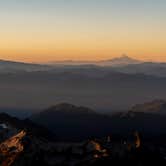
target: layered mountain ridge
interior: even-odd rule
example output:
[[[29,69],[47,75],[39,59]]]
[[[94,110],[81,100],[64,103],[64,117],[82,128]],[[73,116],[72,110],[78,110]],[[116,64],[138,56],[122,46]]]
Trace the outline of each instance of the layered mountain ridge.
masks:
[[[118,113],[111,115],[106,115],[100,114],[86,107],[78,106],[66,103],[62,103],[51,107],[29,118],[32,120],[20,120],[5,114],[0,114],[0,135],[2,139],[0,141],[0,164],[3,166],[34,166],[38,165],[43,166],[53,166],[57,165],[62,166],[62,165],[71,166],[85,166],[120,165],[129,163],[132,165],[147,165],[147,163],[154,165],[159,164],[164,166],[165,162],[164,158],[166,157],[165,153],[166,151],[164,142],[166,137],[166,122],[165,120],[166,116],[158,114],[161,105],[165,103],[163,100],[156,100],[151,103],[157,103],[154,108],[157,109],[155,115],[153,109],[146,110],[145,112],[132,110],[132,109],[125,113]],[[50,133],[46,130],[47,126],[53,133],[51,137],[56,139],[50,139]]]
[[[111,115],[100,114],[90,110],[89,108],[79,107],[74,106],[69,104],[61,104],[50,108],[38,114],[31,116],[31,120],[48,128],[52,131],[56,133],[57,137],[61,139],[72,140],[78,140],[87,139],[90,134],[93,137],[101,137],[110,133],[119,133],[123,132],[126,133],[132,130],[137,130],[145,133],[152,134],[156,135],[160,134],[164,134],[166,130],[166,123],[165,118],[166,108],[162,106],[165,105],[165,102],[161,100],[152,101],[153,105],[149,106],[151,102],[147,104],[139,105],[134,106],[132,109],[126,112],[118,113]]]

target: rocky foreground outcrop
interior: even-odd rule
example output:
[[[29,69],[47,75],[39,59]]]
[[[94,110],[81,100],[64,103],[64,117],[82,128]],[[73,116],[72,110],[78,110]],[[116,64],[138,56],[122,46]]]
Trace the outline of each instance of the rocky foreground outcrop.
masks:
[[[26,136],[26,132],[25,131],[21,131],[19,132],[15,135],[5,141],[0,144],[0,160],[1,166],[8,166],[12,165],[19,156],[24,150],[24,146],[22,142],[23,138]]]
[[[3,166],[65,166],[101,166],[114,165],[118,166],[123,165],[135,166],[156,165],[164,166],[166,163],[165,157],[166,151],[165,144],[157,147],[159,151],[156,153],[155,149],[156,147],[151,144],[144,146],[139,137],[139,133],[133,133],[133,140],[128,137],[127,139],[122,138],[119,140],[112,140],[111,135],[108,138],[89,140],[82,142],[51,142],[47,140],[39,138],[23,131],[18,131],[18,133],[4,141],[0,145],[0,165]]]
[[[140,132],[131,132],[129,136],[121,132],[121,135],[115,135],[111,134],[106,136],[102,138],[92,138],[77,142],[63,141],[59,141],[47,138],[47,131],[43,136],[42,128],[33,124],[29,121],[19,121],[21,120],[2,114],[4,115],[0,115],[0,139],[0,160],[0,166],[67,166],[105,166],[109,165],[116,166],[126,165],[131,166],[143,166],[152,165],[166,166],[166,145],[165,140],[166,136],[162,135],[162,136],[155,139],[151,139],[146,141],[142,138]],[[81,113],[84,114],[85,110]]]

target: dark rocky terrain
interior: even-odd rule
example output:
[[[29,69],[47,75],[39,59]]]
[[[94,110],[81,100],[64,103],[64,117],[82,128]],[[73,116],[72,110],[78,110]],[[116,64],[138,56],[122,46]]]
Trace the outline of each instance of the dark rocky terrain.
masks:
[[[137,131],[131,131],[127,134],[122,133],[119,135],[114,135],[110,129],[110,134],[100,138],[91,138],[76,142],[64,141],[49,139],[49,137],[46,137],[47,133],[43,135],[40,134],[42,129],[45,131],[40,125],[40,132],[37,134],[35,134],[34,129],[38,131],[36,125],[29,122],[21,121],[18,119],[9,116],[5,114],[0,114],[1,124],[1,132],[0,134],[4,139],[0,141],[0,165],[5,166],[38,166],[36,165],[45,166],[88,166],[103,166],[114,165],[118,166],[122,165],[136,166],[157,165],[164,166],[166,163],[166,148],[165,137],[164,135],[153,139],[155,137],[151,137],[151,139],[145,139],[141,133]],[[91,110],[88,110],[82,107],[79,107],[81,114],[92,114]],[[78,107],[70,105],[69,113]],[[57,109],[62,109],[65,105],[60,105],[55,108]]]
[[[149,103],[135,106],[127,112],[117,113],[109,116],[97,113],[89,108],[63,103],[49,108],[36,115],[30,117],[31,120],[19,120],[18,118],[12,117],[4,113],[0,113],[0,165],[5,166],[34,166],[38,165],[45,166],[92,166],[123,165],[121,164],[141,166],[152,165],[166,165],[166,128],[165,115],[159,114],[161,110],[163,114],[164,108],[163,106],[165,102],[161,100],[156,101],[150,102],[151,107],[147,106]],[[140,108],[140,112],[137,108]]]
[[[110,115],[100,114],[88,108],[84,107],[79,107],[69,104],[64,103],[54,106],[43,111],[38,114],[33,115],[31,118],[32,121],[48,128],[56,134],[57,138],[61,139],[72,140],[84,140],[90,136],[95,137],[102,137],[111,133],[114,134],[125,134],[131,131],[137,130],[143,133],[144,137],[148,137],[152,135],[158,136],[162,134],[166,134],[166,118],[165,114],[166,110],[164,106],[166,102],[157,100],[152,102],[151,107],[147,107],[148,104],[141,105],[140,111],[138,111],[137,107],[140,108],[139,105],[134,106],[131,110]],[[159,113],[162,112],[162,114]]]

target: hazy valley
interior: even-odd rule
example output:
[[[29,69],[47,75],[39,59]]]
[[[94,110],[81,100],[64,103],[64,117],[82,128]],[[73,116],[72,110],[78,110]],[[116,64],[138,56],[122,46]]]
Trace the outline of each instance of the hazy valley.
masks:
[[[6,61],[1,60],[0,65],[0,113],[0,133],[1,137],[0,144],[0,165],[5,166],[34,166],[38,165],[45,166],[79,166],[122,165],[122,164],[143,166],[148,164],[153,165],[159,164],[164,166],[166,163],[166,146],[165,142],[166,136],[166,85],[166,64],[162,63],[141,62],[123,55],[122,57],[106,61],[82,64],[79,62],[68,61],[64,63],[56,62],[49,64],[30,64]]]
[[[157,99],[161,99],[166,100],[165,88],[166,82],[166,64],[142,62],[144,63],[135,64],[135,59],[133,64],[125,64],[133,61],[128,57],[122,57],[118,59],[120,64],[116,65],[100,66],[92,64],[76,65],[67,65],[69,64],[61,65],[57,64],[51,65],[21,64],[23,63],[1,61],[0,76],[0,106],[1,110],[6,109],[9,113],[12,109],[16,112],[20,110],[24,110],[26,116],[26,111],[30,112],[37,111],[62,102],[66,102],[78,105],[82,105],[96,110],[100,112],[108,112],[121,111],[130,109],[133,105]],[[124,65],[122,61],[126,60]],[[112,60],[112,63],[116,60]]]

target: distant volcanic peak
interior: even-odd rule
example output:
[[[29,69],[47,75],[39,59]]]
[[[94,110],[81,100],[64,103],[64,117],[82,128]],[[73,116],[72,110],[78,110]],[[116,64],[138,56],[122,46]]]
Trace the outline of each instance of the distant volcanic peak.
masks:
[[[129,62],[136,62],[134,63],[138,62],[136,63],[142,62],[138,60],[130,57],[124,54],[122,56],[115,58],[114,58],[110,61],[116,61]]]
[[[164,100],[154,100],[151,102],[147,102],[143,104],[139,104],[135,105],[132,109],[132,111],[139,112],[145,112],[149,113],[147,112],[152,113],[158,113],[163,112],[161,113],[165,112],[166,114],[166,101]]]
[[[139,64],[143,62],[136,59],[130,57],[124,54],[125,55],[123,55],[119,57],[118,57],[108,60],[101,61],[100,64],[102,65],[109,66],[107,65],[114,66],[122,66],[132,64]]]
[[[124,54],[119,57],[117,57],[110,60],[131,60],[132,59],[133,61],[133,58],[130,58],[128,55]]]
[[[131,59],[128,55],[124,54],[122,54],[120,58],[129,59]]]

